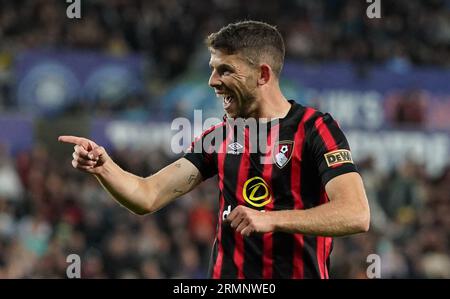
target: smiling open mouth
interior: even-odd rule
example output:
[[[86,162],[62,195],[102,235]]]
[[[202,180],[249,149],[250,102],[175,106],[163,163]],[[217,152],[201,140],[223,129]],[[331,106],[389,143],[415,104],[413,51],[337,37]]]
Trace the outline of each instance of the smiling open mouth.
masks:
[[[224,96],[223,97],[223,105],[224,109],[225,109],[229,108],[234,99],[232,96],[226,95]]]

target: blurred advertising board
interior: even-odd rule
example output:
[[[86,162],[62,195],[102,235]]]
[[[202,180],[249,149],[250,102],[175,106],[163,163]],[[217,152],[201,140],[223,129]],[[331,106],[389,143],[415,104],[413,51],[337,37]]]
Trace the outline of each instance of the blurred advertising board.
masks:
[[[70,51],[60,50],[38,50],[26,51],[17,55],[15,63],[15,71],[17,84],[16,89],[16,95],[19,107],[23,111],[28,111],[38,115],[51,115],[56,114],[77,101],[84,103],[101,100],[116,101],[131,94],[140,93],[143,89],[142,71],[143,63],[142,58],[137,55],[119,57],[107,55],[95,52]]]
[[[436,174],[443,170],[444,167],[449,164],[450,140],[450,132],[436,131],[393,130],[387,130],[370,131],[354,129],[347,129],[346,133],[353,155],[355,161],[360,161],[369,157],[373,159],[377,168],[384,171],[388,171],[401,164],[407,159],[424,166],[426,171],[431,174]]]
[[[12,115],[0,114],[0,146],[5,147],[8,152],[12,154],[15,154],[22,151],[26,151],[30,150],[33,146],[34,140],[33,131],[34,133],[34,126],[32,118],[26,116],[20,115]]]
[[[374,160],[376,167],[381,170],[388,171],[402,163],[407,158],[424,165],[426,170],[431,174],[439,173],[449,162],[448,155],[450,151],[450,134],[446,131],[427,131],[386,129],[371,131],[356,129],[346,129],[345,131],[351,147],[354,159],[357,162],[370,157]],[[92,125],[93,130],[91,136],[97,142],[109,148],[122,149],[130,149],[149,152],[160,149],[170,156],[179,156],[180,152],[173,152],[175,140],[174,136],[180,130],[172,129],[171,122],[157,122],[141,123],[135,122],[95,120]],[[188,147],[191,140],[185,140],[184,147]],[[193,127],[192,136],[197,135]],[[178,143],[174,147],[178,149]]]
[[[391,70],[381,66],[372,67],[362,72],[353,65],[345,63],[334,63],[310,65],[305,65],[297,63],[287,63],[284,68],[281,85],[286,96],[303,104],[315,107],[323,111],[332,113],[333,117],[345,128],[354,128],[370,130],[399,128],[406,129],[437,129],[450,130],[450,70],[434,68],[417,68],[406,70],[402,72]],[[171,89],[166,95],[162,103],[165,110],[176,109],[177,113],[191,116],[193,109],[201,109],[208,115],[214,116],[221,115],[223,110],[221,101],[216,98],[212,90],[207,84],[208,79],[206,75],[192,74]],[[205,69],[204,74],[209,73]]]

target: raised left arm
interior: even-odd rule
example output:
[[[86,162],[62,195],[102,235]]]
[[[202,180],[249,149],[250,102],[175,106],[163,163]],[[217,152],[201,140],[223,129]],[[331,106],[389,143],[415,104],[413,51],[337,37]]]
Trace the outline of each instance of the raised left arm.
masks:
[[[345,173],[332,179],[326,184],[325,189],[330,200],[329,202],[313,208],[304,210],[290,210],[262,212],[242,206],[236,207],[227,218],[227,221],[239,232],[247,236],[254,232],[261,233],[276,231],[292,233],[298,233],[310,235],[331,236],[340,236],[364,232],[368,231],[370,223],[370,211],[361,176],[356,172]]]

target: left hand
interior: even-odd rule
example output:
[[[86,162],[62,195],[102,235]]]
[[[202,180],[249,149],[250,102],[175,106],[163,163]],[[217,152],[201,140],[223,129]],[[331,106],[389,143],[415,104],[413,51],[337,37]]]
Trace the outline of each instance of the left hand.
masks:
[[[252,233],[263,233],[270,232],[274,231],[274,218],[271,212],[263,212],[240,205],[233,209],[224,222],[230,223],[231,227],[244,236],[248,236]]]

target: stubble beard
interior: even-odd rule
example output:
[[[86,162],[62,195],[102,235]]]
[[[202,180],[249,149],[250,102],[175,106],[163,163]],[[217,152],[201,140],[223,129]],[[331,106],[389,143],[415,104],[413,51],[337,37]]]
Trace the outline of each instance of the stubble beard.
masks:
[[[237,106],[235,112],[234,110],[234,115],[227,114],[228,117],[235,118],[244,118],[244,119],[257,116],[258,108],[258,104],[256,100],[256,86],[253,88],[248,88],[246,84],[241,83],[233,88],[226,88],[233,93]]]

